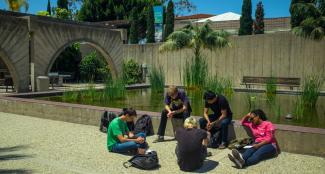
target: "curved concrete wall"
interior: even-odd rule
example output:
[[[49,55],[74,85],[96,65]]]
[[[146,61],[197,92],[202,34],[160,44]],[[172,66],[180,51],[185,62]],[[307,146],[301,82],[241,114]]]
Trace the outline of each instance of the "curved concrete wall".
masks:
[[[0,57],[5,63],[9,70],[14,82],[15,88],[17,92],[23,92],[28,91],[29,87],[29,41],[28,28],[27,21],[22,19],[17,18],[8,16],[0,16]]]
[[[8,68],[13,78],[15,87],[18,92],[24,92],[29,90],[29,84],[31,81],[32,89],[35,92],[36,82],[36,78],[43,75],[47,76],[55,60],[64,49],[75,42],[85,42],[98,50],[103,56],[110,67],[113,77],[116,78],[122,71],[122,63],[123,47],[120,32],[107,29],[106,27],[87,23],[80,23],[71,21],[61,20],[49,17],[31,15],[4,11],[0,9],[0,56]]]
[[[70,45],[75,42],[85,42],[91,45],[97,49],[101,53],[108,63],[115,77],[122,72],[122,67],[121,65],[122,61],[122,42],[121,37],[119,32],[113,31],[105,28],[95,27],[88,25],[83,25],[78,23],[65,21],[65,22],[53,19],[49,20],[48,17],[45,21],[43,18],[45,17],[30,16],[30,30],[32,34],[32,48],[33,52],[32,56],[32,60],[35,64],[35,77],[41,75],[47,75],[52,65],[55,60],[64,49]]]

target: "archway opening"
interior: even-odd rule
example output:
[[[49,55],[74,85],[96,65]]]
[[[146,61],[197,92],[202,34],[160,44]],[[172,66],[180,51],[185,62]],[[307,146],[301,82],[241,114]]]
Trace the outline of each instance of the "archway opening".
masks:
[[[15,87],[14,81],[13,79],[13,75],[11,73],[9,68],[2,57],[0,55],[0,93],[9,93],[16,92]]]
[[[64,83],[66,86],[79,84],[92,83],[102,83],[113,78],[111,69],[112,65],[109,64],[107,59],[98,48],[94,45],[90,43],[86,42],[75,42],[67,45],[54,59],[49,68],[49,75],[52,87],[57,86],[63,86]]]

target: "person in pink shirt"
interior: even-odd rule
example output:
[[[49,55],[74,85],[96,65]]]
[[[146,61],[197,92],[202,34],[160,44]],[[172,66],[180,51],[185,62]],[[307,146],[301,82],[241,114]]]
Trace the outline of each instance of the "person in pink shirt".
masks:
[[[273,157],[277,155],[277,142],[274,135],[275,133],[275,129],[273,125],[270,121],[267,121],[267,118],[264,112],[260,108],[252,111],[245,116],[243,118],[241,122],[242,125],[250,128],[255,139],[255,142],[251,146],[251,148],[246,149],[244,153],[240,154],[238,150],[234,149],[232,151],[232,155],[228,154],[229,159],[234,162],[237,168],[241,168],[252,165],[256,164],[261,161],[265,159]]]

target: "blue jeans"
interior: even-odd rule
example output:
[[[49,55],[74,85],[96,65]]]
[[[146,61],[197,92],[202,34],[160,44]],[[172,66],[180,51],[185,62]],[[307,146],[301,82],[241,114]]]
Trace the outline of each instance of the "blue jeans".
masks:
[[[211,136],[217,132],[217,131],[221,131],[221,139],[222,143],[223,143],[227,144],[228,136],[228,125],[231,123],[232,119],[232,118],[228,116],[222,120],[220,126],[222,127],[218,128],[214,127],[210,129]],[[205,118],[201,118],[199,119],[200,127],[201,129],[205,129],[206,131],[207,121]],[[211,114],[207,117],[209,117],[210,122],[216,121],[218,118],[215,114]]]
[[[137,143],[133,141],[127,141],[129,142],[122,143],[118,143],[114,145],[113,144],[112,151],[112,152],[121,153],[125,153],[131,150],[137,149],[140,148],[144,149],[146,148],[146,144],[145,142],[141,144],[139,143]],[[145,133],[140,133],[136,134],[137,137],[141,137],[145,138],[146,137]]]
[[[161,118],[158,130],[158,133],[156,133],[160,136],[164,136],[165,135],[165,131],[168,118],[167,116],[168,112],[166,109],[164,109],[161,114]],[[190,112],[186,111],[185,111],[181,113],[179,113],[174,115],[173,118],[179,118],[183,119],[183,123],[184,121],[184,120],[190,116]]]
[[[246,149],[246,150],[242,155],[242,156],[245,161],[245,166],[248,166],[256,164],[261,161],[265,159],[270,158],[276,156],[276,154],[277,152],[275,147],[271,144],[266,144],[257,149],[252,148]]]

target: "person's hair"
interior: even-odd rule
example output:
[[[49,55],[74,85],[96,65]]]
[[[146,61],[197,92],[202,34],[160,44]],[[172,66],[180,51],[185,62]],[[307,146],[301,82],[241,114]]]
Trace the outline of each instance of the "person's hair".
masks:
[[[184,128],[188,128],[191,127],[196,128],[197,126],[197,120],[193,117],[192,116],[187,118],[186,118],[184,122]]]
[[[215,98],[216,96],[217,95],[213,92],[209,90],[205,92],[203,98],[205,100],[211,100]]]
[[[267,119],[266,115],[264,111],[260,109],[255,109],[257,110],[252,110],[251,113],[257,116],[260,116],[258,117],[264,121],[268,120]]]
[[[178,91],[177,87],[175,86],[169,86],[167,93],[169,97],[170,96],[171,96],[177,93]]]
[[[137,116],[136,110],[132,108],[123,108],[122,111],[123,112],[119,115],[126,115],[133,116]]]

